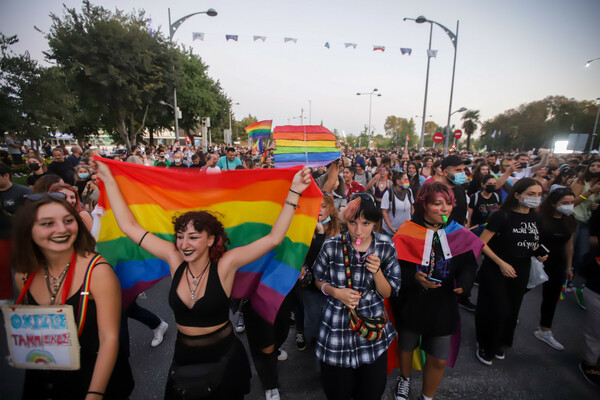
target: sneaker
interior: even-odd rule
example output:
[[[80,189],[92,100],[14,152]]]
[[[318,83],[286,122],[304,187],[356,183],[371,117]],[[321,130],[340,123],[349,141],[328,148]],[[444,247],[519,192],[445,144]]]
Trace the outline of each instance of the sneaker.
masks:
[[[395,393],[395,400],[408,400],[409,396],[410,388],[410,378],[406,378],[400,374],[397,379],[397,383]]]
[[[576,289],[575,285],[571,282],[573,281],[569,281],[567,285],[566,292],[569,293],[574,293]]]
[[[154,336],[154,337],[151,342],[151,347],[156,347],[160,345],[163,341],[165,332],[166,332],[168,328],[168,324],[164,321],[161,321],[160,325],[158,327],[153,330]]]
[[[471,302],[468,298],[461,298],[459,301],[459,306],[464,309],[470,312],[475,312],[476,310],[476,305]]]
[[[242,312],[241,311],[238,313],[238,317],[235,326],[235,330],[237,333],[241,333],[244,332],[245,328],[244,316]]]
[[[533,332],[534,336],[540,340],[544,342],[553,348],[560,351],[564,350],[564,346],[555,339],[551,331],[542,331],[542,330],[538,328],[537,330]]]
[[[578,305],[581,309],[586,310],[586,308],[583,296],[583,288],[576,288],[575,290],[575,294],[576,300]]]
[[[585,365],[582,361],[579,364],[579,369],[583,375],[586,380],[591,384],[597,387],[600,387],[600,369],[595,366],[591,366]]]
[[[288,359],[288,354],[285,350],[281,349],[278,349],[278,353],[277,358],[278,361],[284,361]]]
[[[265,396],[266,400],[280,400],[280,396],[278,388],[274,388],[276,389],[270,389],[265,391]]]
[[[296,347],[298,351],[303,351],[307,348],[307,344],[303,333],[298,332],[296,335],[295,342],[296,340]]]
[[[492,358],[482,347],[481,349],[478,345],[476,352],[476,356],[478,360],[482,363],[487,366],[491,366],[492,364]]]
[[[494,352],[494,356],[496,359],[503,360],[505,359],[505,354],[503,350],[501,349],[498,350]]]

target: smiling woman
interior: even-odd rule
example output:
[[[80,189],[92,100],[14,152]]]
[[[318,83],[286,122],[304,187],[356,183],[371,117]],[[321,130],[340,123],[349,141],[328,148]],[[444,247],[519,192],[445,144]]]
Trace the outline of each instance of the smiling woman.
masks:
[[[18,303],[22,301],[30,305],[52,305],[67,304],[78,310],[81,303],[87,305],[87,313],[75,317],[79,326],[80,360],[81,369],[74,371],[27,370],[23,398],[77,398],[89,400],[105,398],[123,399],[128,397],[133,388],[133,381],[126,354],[119,351],[119,329],[121,308],[119,283],[110,265],[94,252],[95,242],[75,209],[67,202],[63,193],[29,194],[27,200],[15,216],[14,245],[12,260],[16,270],[15,283],[21,292]],[[85,275],[89,269],[91,277],[87,304],[81,300],[85,296],[83,286]]]

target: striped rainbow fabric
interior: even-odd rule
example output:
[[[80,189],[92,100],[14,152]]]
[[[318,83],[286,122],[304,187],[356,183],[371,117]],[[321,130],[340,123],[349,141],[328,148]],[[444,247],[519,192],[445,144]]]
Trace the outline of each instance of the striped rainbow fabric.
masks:
[[[104,159],[100,159],[109,166],[128,205],[142,227],[165,240],[174,241],[172,217],[178,214],[193,210],[206,210],[216,213],[223,224],[231,241],[229,248],[243,246],[268,234],[284,203],[294,175],[301,168],[242,170],[235,170],[212,174],[202,171],[190,171],[149,167]],[[267,320],[273,322],[280,305],[297,280],[315,228],[322,194],[313,181],[301,198],[290,227],[281,245],[258,260],[238,270],[231,297],[242,298],[251,297],[253,306]],[[122,286],[124,307],[134,300],[137,295],[171,273],[166,262],[156,258],[125,236],[118,227],[106,195],[101,186],[100,206],[105,210],[99,220],[99,231],[97,237],[97,249],[114,267]]]
[[[274,162],[276,168],[283,168],[301,165],[306,165],[312,167],[316,167],[326,165],[341,157],[341,153],[336,146],[336,136],[326,128],[318,125],[295,126],[290,125],[286,126],[277,126],[272,133],[277,147],[274,153]]]
[[[398,230],[393,238],[394,243],[396,247],[398,258],[413,263],[420,265],[429,265],[431,251],[431,247],[434,231],[428,229],[411,221],[405,221]],[[458,223],[452,221],[442,230],[438,230],[441,245],[444,252],[445,260],[461,254],[473,251],[475,258],[478,258],[484,245],[478,237]]]
[[[251,136],[252,140],[256,140],[260,138],[270,138],[272,124],[272,120],[267,120],[263,121],[260,121],[250,125],[245,128],[245,131]]]

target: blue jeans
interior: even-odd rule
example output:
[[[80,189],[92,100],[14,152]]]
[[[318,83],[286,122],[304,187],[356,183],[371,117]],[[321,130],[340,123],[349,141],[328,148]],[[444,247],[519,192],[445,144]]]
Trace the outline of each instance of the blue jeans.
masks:
[[[575,273],[579,273],[583,265],[585,259],[584,256],[589,252],[590,248],[590,241],[589,223],[584,223],[577,221],[577,228],[574,237],[574,241],[573,245],[574,249],[573,256],[573,261],[572,263]]]
[[[304,307],[304,333],[307,341],[317,338],[320,327],[322,316],[322,309],[325,302],[325,296],[320,292],[310,289],[302,288],[301,293],[302,300]]]

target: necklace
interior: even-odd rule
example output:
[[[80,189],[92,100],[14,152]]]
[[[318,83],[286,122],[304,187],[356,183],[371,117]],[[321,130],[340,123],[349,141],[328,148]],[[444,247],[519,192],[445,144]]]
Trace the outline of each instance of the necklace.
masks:
[[[196,299],[196,295],[195,293],[199,286],[200,281],[204,275],[211,261],[209,257],[209,261],[202,271],[198,276],[194,276],[191,271],[188,264],[186,267],[186,279],[188,286],[188,290],[190,291],[191,299],[192,303],[195,303]],[[190,274],[192,278],[192,284],[189,278]]]
[[[64,281],[71,264],[70,261],[63,270],[58,277],[54,277],[49,273],[48,266],[44,264],[44,273],[48,291],[50,295],[51,300],[51,304],[55,304],[56,297]]]

